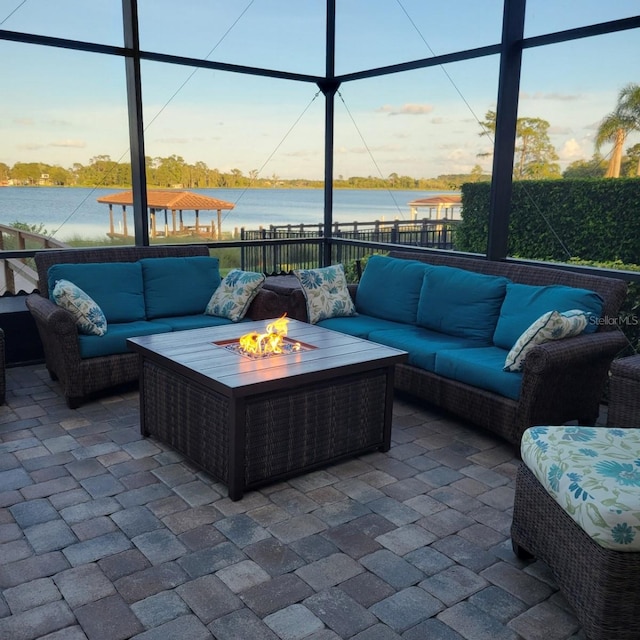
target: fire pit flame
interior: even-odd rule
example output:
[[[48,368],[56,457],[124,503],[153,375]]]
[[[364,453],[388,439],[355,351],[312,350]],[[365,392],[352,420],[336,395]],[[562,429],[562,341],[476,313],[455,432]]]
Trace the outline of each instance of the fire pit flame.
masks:
[[[255,356],[260,356],[283,353],[286,344],[289,351],[298,351],[302,348],[299,342],[292,343],[285,340],[288,330],[288,321],[286,314],[265,326],[265,333],[252,332],[241,336],[238,341],[241,350],[246,353]]]

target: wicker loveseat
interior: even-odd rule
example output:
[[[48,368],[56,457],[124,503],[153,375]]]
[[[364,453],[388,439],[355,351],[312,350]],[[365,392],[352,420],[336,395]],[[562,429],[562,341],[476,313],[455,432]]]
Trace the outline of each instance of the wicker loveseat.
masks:
[[[202,245],[184,245],[186,246],[117,247],[71,250],[60,250],[38,253],[35,258],[39,280],[39,293],[27,295],[26,303],[35,321],[43,346],[46,366],[52,378],[59,381],[68,406],[75,409],[86,396],[115,386],[137,381],[139,373],[138,356],[122,348],[90,357],[83,357],[81,341],[88,338],[94,340],[94,345],[107,338],[106,344],[110,344],[109,330],[104,338],[93,336],[81,336],[72,314],[49,299],[50,282],[49,269],[55,265],[81,265],[95,264],[94,270],[105,264],[113,266],[117,263],[132,263],[151,258],[179,258],[200,260],[209,256],[209,249]],[[247,319],[258,320],[277,317],[283,313],[281,300],[274,292],[260,290],[248,309]],[[182,318],[176,314],[166,322],[158,323],[157,332],[210,326],[214,318],[203,315],[204,308],[197,316]],[[181,282],[179,286],[189,292],[195,285],[191,282]],[[123,334],[118,341],[124,345],[127,336]],[[146,329],[144,333],[154,333],[154,329]],[[204,294],[207,298],[211,295],[210,291]],[[171,304],[171,291],[167,300]],[[221,319],[221,324],[231,320]],[[140,322],[135,324],[141,325],[150,323]],[[124,271],[131,267],[124,265]]]
[[[434,330],[434,323],[420,322],[420,306],[409,322],[406,301],[397,292],[408,287],[409,271],[393,283],[382,281],[367,284],[369,301],[365,305],[364,284],[373,257],[368,263],[359,285],[349,285],[358,316],[334,317],[317,322],[321,326],[383,343],[409,352],[409,363],[396,365],[395,388],[496,433],[518,447],[525,428],[542,424],[562,424],[575,420],[582,424],[594,424],[599,415],[599,406],[611,362],[626,343],[624,336],[611,322],[593,322],[583,334],[538,345],[527,354],[522,372],[504,374],[503,367],[509,345],[501,353],[490,334],[484,331],[484,344],[475,344],[473,334],[482,323],[470,319],[474,309],[454,300],[452,306],[458,308]],[[620,280],[543,267],[495,262],[453,255],[406,252],[391,252],[389,258],[423,263],[456,271],[463,270],[508,281],[505,289],[529,289],[520,285],[566,290],[586,291],[601,304],[600,319],[616,318],[626,295],[626,283]],[[286,297],[291,316],[306,320],[305,299],[302,290],[290,287]],[[424,304],[425,314],[430,314],[430,306],[444,308],[442,298],[452,297],[445,287],[431,298],[435,304]],[[467,334],[448,331],[448,321],[466,325]],[[417,299],[425,294],[418,281],[411,294]],[[282,278],[273,289],[283,288],[286,284]],[[477,307],[484,302],[481,296],[475,302]],[[505,305],[503,300],[499,313],[501,319]],[[464,376],[473,368],[473,376]],[[576,308],[572,305],[560,311]],[[465,342],[470,332],[472,340]]]

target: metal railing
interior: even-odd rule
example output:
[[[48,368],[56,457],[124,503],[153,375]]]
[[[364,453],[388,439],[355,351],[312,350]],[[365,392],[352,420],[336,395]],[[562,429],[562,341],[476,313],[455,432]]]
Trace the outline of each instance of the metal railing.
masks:
[[[368,247],[355,244],[334,242],[336,240],[350,240],[387,245],[389,244],[450,250],[454,249],[455,231],[458,221],[425,219],[408,222],[395,221],[391,222],[376,221],[371,223],[336,223],[332,225],[331,244],[331,262],[347,262],[360,259],[372,252]],[[241,240],[252,242],[258,241],[260,246],[243,246],[241,253],[241,264],[243,269],[273,273],[287,272],[295,268],[315,268],[322,263],[322,249],[324,224],[301,224],[299,225],[274,225],[254,231],[241,230]],[[295,244],[287,242],[296,239]]]

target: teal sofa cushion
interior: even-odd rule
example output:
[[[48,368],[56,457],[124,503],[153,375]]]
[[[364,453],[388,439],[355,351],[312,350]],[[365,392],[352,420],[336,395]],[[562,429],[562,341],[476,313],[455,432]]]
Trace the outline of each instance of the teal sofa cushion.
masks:
[[[230,324],[234,324],[233,320],[220,316],[214,316],[202,314],[195,314],[184,316],[175,316],[153,319],[150,323],[159,323],[171,327],[172,331],[188,330],[209,327],[225,325]],[[251,320],[248,317],[235,323],[238,324]]]
[[[141,261],[147,319],[195,314],[203,314],[213,293],[220,284],[219,263],[217,258],[202,256],[188,257],[146,258]]]
[[[127,338],[138,336],[171,332],[171,327],[157,322],[141,321],[134,321],[123,323],[110,323],[104,336],[84,335],[78,335],[81,358],[89,358],[126,353],[130,351],[126,343]]]
[[[355,305],[358,313],[407,324],[415,324],[416,320],[418,305],[424,274],[433,267],[417,261],[392,258],[373,254],[368,260],[356,292]]]
[[[367,339],[371,332],[379,330],[398,329],[405,329],[409,325],[371,316],[361,315],[357,316],[343,317],[337,317],[324,320],[317,322],[317,326],[336,331],[357,337]]]
[[[506,292],[507,285],[510,281],[506,278],[481,274],[457,268],[445,266],[434,266],[425,276],[421,291],[417,317],[417,324],[426,328],[446,334],[483,341],[488,345],[492,343],[492,339]]]
[[[577,309],[593,314],[594,318],[599,318],[602,312],[603,300],[597,293],[589,290],[560,285],[538,286],[510,283],[507,287],[506,295],[500,313],[493,338],[493,343],[499,347],[510,350],[522,334],[530,325],[544,314],[550,311],[562,312]],[[593,333],[597,328],[597,323],[589,322],[583,333]]]
[[[62,263],[51,266],[48,271],[48,283],[49,297],[52,298],[52,293],[56,282],[61,279],[70,281],[92,298],[102,311],[108,324],[141,320],[145,320],[145,304],[141,265],[137,262],[109,262],[107,263]]]
[[[445,334],[414,326],[406,326],[402,329],[390,329],[373,331],[369,334],[368,339],[375,342],[406,351],[410,354],[407,363],[432,372],[435,372],[435,359],[438,352],[449,349],[461,349],[479,347],[478,342],[474,340]]]
[[[519,397],[523,374],[503,371],[504,362],[507,352],[500,348],[491,345],[490,347],[471,348],[439,351],[436,355],[435,364],[435,373],[454,380],[504,396],[515,401]]]

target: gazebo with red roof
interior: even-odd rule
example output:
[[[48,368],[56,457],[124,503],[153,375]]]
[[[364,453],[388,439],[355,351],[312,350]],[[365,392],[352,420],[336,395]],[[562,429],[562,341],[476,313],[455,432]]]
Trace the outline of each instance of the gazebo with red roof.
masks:
[[[222,211],[234,209],[234,204],[218,199],[186,191],[151,189],[146,192],[150,216],[150,236],[153,238],[164,235],[164,237],[186,235],[197,235],[219,240],[222,236]],[[133,194],[131,190],[97,198],[97,202],[109,204],[110,227],[108,236],[112,238],[121,237],[129,237],[127,223],[127,216],[126,207],[133,204]],[[205,210],[217,210],[217,227],[212,219],[210,224],[200,224],[199,212]],[[113,205],[122,205],[122,232],[116,232],[114,226]],[[184,224],[183,211],[195,211],[195,225]],[[156,212],[164,210],[164,232],[158,232],[157,227]],[[169,226],[168,214],[171,210],[171,226]]]

